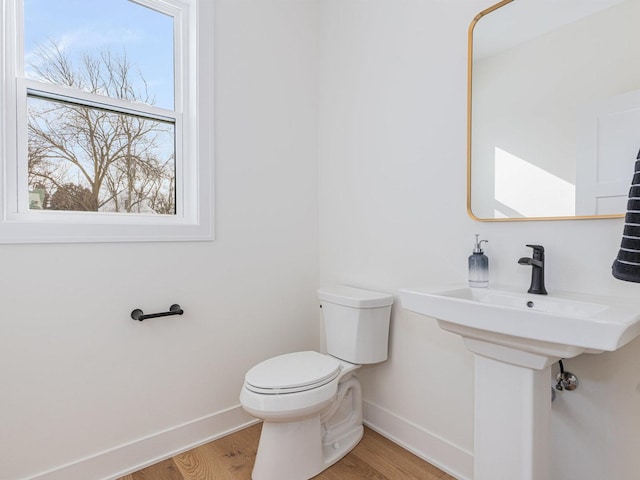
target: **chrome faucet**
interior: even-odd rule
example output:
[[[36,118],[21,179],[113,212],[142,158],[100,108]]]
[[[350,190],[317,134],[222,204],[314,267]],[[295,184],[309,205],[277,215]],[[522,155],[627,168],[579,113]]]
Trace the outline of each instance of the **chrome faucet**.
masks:
[[[528,293],[546,295],[547,293],[544,283],[544,247],[540,245],[525,245],[533,249],[533,253],[532,258],[527,257],[523,257],[518,260],[518,263],[522,265],[527,265],[532,267],[532,271],[531,284]]]

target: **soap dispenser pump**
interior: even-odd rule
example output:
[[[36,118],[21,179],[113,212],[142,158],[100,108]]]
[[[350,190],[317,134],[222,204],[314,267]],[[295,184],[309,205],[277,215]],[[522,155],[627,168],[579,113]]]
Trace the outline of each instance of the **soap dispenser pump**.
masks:
[[[469,271],[469,287],[488,287],[489,279],[488,263],[489,263],[488,257],[483,253],[482,246],[482,242],[489,242],[486,240],[479,240],[479,234],[475,234],[475,243],[472,255],[470,255],[468,259]]]

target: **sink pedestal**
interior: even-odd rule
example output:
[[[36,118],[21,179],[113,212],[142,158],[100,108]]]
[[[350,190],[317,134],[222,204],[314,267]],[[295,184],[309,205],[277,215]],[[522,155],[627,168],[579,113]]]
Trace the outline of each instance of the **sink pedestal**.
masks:
[[[476,354],[475,359],[474,454],[474,480],[549,480],[549,466],[551,431],[551,412],[550,367],[546,367],[541,370],[510,364]]]
[[[464,345],[475,354],[474,455],[474,480],[550,480],[551,410],[551,365],[561,358],[574,356],[576,352],[570,348],[549,344],[526,350],[505,345],[499,336],[487,341],[484,332],[468,330],[463,337]],[[460,333],[458,326],[439,320],[440,328]]]
[[[526,340],[465,326],[438,319],[439,326],[443,329],[462,336],[466,348],[475,354],[474,453],[474,480],[550,480],[551,408],[551,375],[550,366],[561,358],[571,358],[583,352],[585,348],[534,340]]]

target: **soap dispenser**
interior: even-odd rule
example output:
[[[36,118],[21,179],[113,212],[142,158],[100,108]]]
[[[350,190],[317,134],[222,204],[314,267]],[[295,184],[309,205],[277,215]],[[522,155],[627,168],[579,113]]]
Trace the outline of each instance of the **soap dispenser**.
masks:
[[[482,246],[482,242],[489,242],[486,240],[479,240],[479,234],[475,234],[475,243],[472,255],[470,255],[468,259],[469,271],[468,278],[470,287],[488,287],[489,263],[488,257],[483,253]]]

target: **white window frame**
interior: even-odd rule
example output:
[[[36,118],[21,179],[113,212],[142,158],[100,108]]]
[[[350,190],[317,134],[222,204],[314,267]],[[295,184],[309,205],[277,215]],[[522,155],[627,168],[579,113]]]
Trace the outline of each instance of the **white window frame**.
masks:
[[[144,241],[200,241],[213,239],[213,59],[208,52],[213,50],[213,2],[200,0],[132,0],[139,4],[174,17],[175,72],[175,111],[127,102],[42,83],[24,78],[23,53],[24,24],[22,14],[22,0],[0,0],[0,23],[2,27],[0,56],[0,243],[111,242]],[[69,98],[89,106],[104,106],[115,113],[138,112],[159,118],[171,119],[176,129],[176,215],[125,214],[121,213],[29,210],[28,201],[27,170],[27,92],[35,93],[40,98]]]

